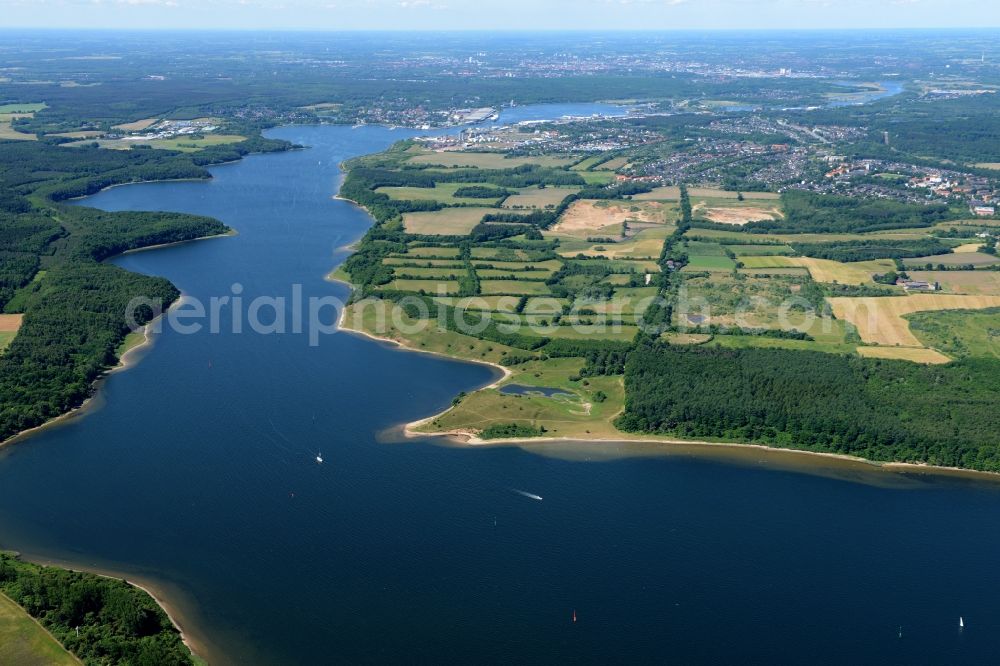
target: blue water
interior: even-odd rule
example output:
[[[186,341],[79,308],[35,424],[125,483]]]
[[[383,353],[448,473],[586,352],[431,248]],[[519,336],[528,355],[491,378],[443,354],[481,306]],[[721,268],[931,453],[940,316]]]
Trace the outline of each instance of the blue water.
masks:
[[[883,81],[877,83],[882,89],[866,94],[862,95],[852,100],[833,100],[826,105],[833,108],[837,107],[861,105],[870,103],[895,96],[903,92],[905,88],[903,83],[896,81]],[[841,85],[852,87],[857,83],[847,82],[840,82]]]
[[[528,386],[517,384],[507,384],[498,390],[501,393],[517,395],[528,395],[537,394],[545,397],[564,396],[572,396],[573,394],[557,388]]]
[[[494,370],[404,351],[346,333],[325,336],[313,347],[305,335],[179,334],[167,329],[140,365],[110,377],[102,387],[103,407],[0,452],[0,546],[143,578],[165,591],[189,634],[205,647],[213,663],[838,663],[950,664],[995,662],[1000,650],[999,486],[839,470],[848,480],[784,471],[761,452],[731,463],[683,455],[662,457],[608,443],[580,448],[562,442],[536,451],[499,447],[447,448],[432,440],[387,443],[378,432],[445,407],[454,395],[494,380]],[[363,212],[332,198],[342,158],[386,147],[401,131],[328,127],[285,127],[271,134],[312,146],[309,150],[262,156],[215,168],[213,181],[138,185],[107,190],[86,202],[107,209],[171,209],[214,215],[239,229],[240,235],[122,256],[116,263],[129,269],[166,276],[192,298],[228,294],[238,281],[245,295],[286,294],[299,282],[305,296],[344,295],[344,288],[321,278],[369,224]]]

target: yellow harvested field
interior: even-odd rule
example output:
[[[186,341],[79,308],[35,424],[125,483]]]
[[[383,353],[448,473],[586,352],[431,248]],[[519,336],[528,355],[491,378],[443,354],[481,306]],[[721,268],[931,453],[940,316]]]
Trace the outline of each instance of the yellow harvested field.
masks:
[[[0,314],[0,332],[15,332],[19,330],[23,320],[23,314]]]
[[[953,248],[953,253],[974,253],[979,251],[983,244],[981,243],[967,243]]]
[[[975,166],[979,168],[995,170],[1000,170],[1000,162],[989,162],[987,163],[977,163]]]
[[[905,347],[862,347],[857,348],[858,355],[868,358],[877,358],[895,360],[904,360],[918,363],[931,364],[943,364],[952,361],[949,357],[933,349]]]
[[[980,271],[908,271],[910,277],[914,280],[932,283],[938,282],[943,292],[954,294],[1000,295],[1000,272],[979,270]]]
[[[468,234],[482,219],[487,213],[496,213],[497,209],[482,207],[452,207],[436,211],[405,213],[403,217],[405,230],[409,233],[427,235],[461,235]]]
[[[552,233],[582,237],[595,236],[607,236],[616,237],[620,236],[622,223],[628,221],[652,224],[665,224],[664,206],[653,201],[639,205],[621,204],[612,204],[607,201],[580,200],[574,202],[565,212],[551,229]]]
[[[160,119],[156,118],[148,118],[113,126],[114,129],[116,129],[128,132],[136,132],[144,130],[156,123]]]
[[[11,124],[13,120],[20,118],[33,116],[33,113],[0,113],[0,139],[13,140],[37,140],[36,134],[23,133],[14,128]]]
[[[846,263],[823,259],[804,257],[789,257],[788,265],[805,267],[815,281],[821,282],[858,285],[872,283],[872,275],[878,273],[885,273],[895,268],[892,260],[880,260]]]
[[[769,208],[747,206],[743,207],[721,208],[706,208],[702,210],[705,217],[713,222],[742,226],[749,222],[761,220],[774,220],[782,217],[780,211],[774,207]]]
[[[836,318],[848,321],[856,327],[861,338],[865,343],[894,346],[922,347],[922,343],[914,336],[904,315],[922,311],[965,309],[980,309],[1000,306],[1000,296],[928,294],[912,294],[899,297],[839,297],[827,298]]]

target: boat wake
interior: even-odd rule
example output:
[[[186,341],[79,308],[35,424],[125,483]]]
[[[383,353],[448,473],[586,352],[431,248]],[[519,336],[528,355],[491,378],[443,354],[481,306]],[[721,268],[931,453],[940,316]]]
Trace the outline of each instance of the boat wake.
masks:
[[[515,493],[534,500],[538,501],[542,501],[543,497],[519,489],[511,488],[510,490]]]

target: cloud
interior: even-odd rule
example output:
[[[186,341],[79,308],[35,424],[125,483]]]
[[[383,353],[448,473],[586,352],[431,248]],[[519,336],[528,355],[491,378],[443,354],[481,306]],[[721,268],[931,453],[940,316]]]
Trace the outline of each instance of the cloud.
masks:
[[[447,5],[432,2],[431,0],[401,0],[398,4],[398,6],[404,9],[427,9],[440,10],[447,9]]]

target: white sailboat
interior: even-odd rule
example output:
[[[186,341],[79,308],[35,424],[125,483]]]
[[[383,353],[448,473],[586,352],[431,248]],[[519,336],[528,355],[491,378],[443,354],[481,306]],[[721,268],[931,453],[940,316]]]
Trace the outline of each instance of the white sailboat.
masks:
[[[321,465],[324,461],[322,456],[322,452],[318,453],[316,457],[316,462]]]
[[[959,627],[960,629],[964,628],[964,618],[960,616],[959,623]]]

